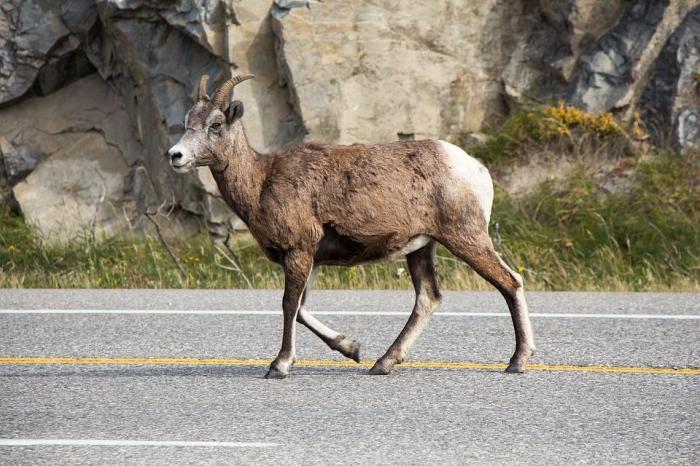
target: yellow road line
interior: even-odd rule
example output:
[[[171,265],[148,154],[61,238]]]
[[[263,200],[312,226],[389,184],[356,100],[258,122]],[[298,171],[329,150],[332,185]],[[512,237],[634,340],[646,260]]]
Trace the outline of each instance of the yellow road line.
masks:
[[[0,365],[177,365],[200,366],[212,365],[219,366],[265,366],[270,364],[271,360],[261,359],[196,358],[100,358],[78,357],[0,357]],[[529,364],[528,371],[614,373],[658,375],[677,375],[696,376],[700,375],[700,368],[676,368],[632,366],[576,365],[541,364]],[[504,370],[507,365],[500,363],[444,362],[438,361],[409,361],[402,363],[401,367],[424,369],[483,370]],[[294,365],[304,367],[371,367],[373,362],[356,363],[352,361],[318,360],[298,360]]]

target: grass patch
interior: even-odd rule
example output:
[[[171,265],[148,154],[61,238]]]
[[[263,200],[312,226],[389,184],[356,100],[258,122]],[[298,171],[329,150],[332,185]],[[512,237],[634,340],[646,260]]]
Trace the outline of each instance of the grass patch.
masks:
[[[183,279],[162,244],[155,238],[129,235],[97,242],[89,235],[65,245],[43,245],[32,229],[18,216],[12,214],[5,209],[0,214],[0,287],[87,288],[280,288],[284,282],[281,268],[267,260],[250,235],[241,235],[231,240],[232,249],[216,244],[207,236],[201,235],[172,246],[188,276]],[[344,270],[330,278],[330,283],[357,286],[360,282],[369,287],[389,282],[390,269],[384,267],[366,267],[361,270]]]
[[[666,154],[638,164],[632,188],[627,192],[609,193],[582,166],[562,182],[545,183],[536,191],[515,203],[501,190],[497,192],[495,213],[502,239],[501,251],[510,263],[516,264],[529,283],[544,289],[677,290],[700,290],[700,164],[697,156],[683,160],[672,154]]]
[[[97,241],[87,235],[67,245],[43,245],[32,229],[25,224],[22,218],[3,210],[0,215],[0,287],[53,288],[207,288],[211,289],[242,288],[280,288],[284,285],[282,268],[268,260],[249,234],[239,234],[229,242],[230,248],[212,242],[208,236],[202,235],[172,246],[188,275],[183,279],[162,244],[154,238],[130,236]],[[363,265],[351,268],[324,267],[318,275],[315,287],[321,288],[399,289],[412,288],[404,259],[390,264]],[[487,285],[465,266],[443,252],[443,271],[451,275],[446,283],[453,288],[486,289]]]
[[[655,290],[700,291],[700,160],[696,155],[681,159],[671,154],[660,154],[646,161],[638,161],[632,187],[624,192],[611,193],[602,188],[600,181],[582,166],[563,181],[544,183],[534,192],[516,201],[497,187],[491,229],[492,237],[505,260],[524,275],[528,290]],[[207,237],[201,236],[173,246],[187,273],[187,278],[183,279],[160,243],[156,239],[129,236],[97,242],[88,236],[67,245],[44,246],[21,218],[5,210],[0,210],[0,287],[85,288],[279,288],[284,284],[281,268],[266,259],[254,241],[247,234],[234,238],[231,249],[216,245]],[[324,267],[317,279],[316,288],[409,289],[411,285],[404,260],[388,264],[366,265],[350,268]],[[488,285],[441,247],[438,252],[438,268],[444,289],[491,289]]]

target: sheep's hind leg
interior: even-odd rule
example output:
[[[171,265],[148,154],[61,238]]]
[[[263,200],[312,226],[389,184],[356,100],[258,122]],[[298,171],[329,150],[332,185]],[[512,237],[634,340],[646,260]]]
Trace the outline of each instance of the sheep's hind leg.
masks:
[[[447,239],[443,244],[454,254],[465,261],[481,276],[499,290],[504,297],[509,308],[514,327],[516,343],[516,349],[505,372],[516,373],[524,372],[528,358],[534,354],[535,350],[534,338],[528,313],[528,307],[524,295],[523,281],[521,276],[509,268],[501,259],[496,252],[486,231],[477,233],[473,236],[464,236]]]
[[[371,375],[385,375],[390,373],[395,365],[401,363],[437,308],[441,300],[441,296],[438,285],[434,262],[435,258],[436,242],[432,242],[421,249],[408,255],[407,260],[410,273],[416,294],[416,301],[412,312],[405,326],[395,341],[387,351],[374,365],[370,371]]]
[[[360,363],[360,343],[341,334],[332,329],[314,317],[310,312],[306,310],[305,302],[309,291],[316,274],[316,268],[314,268],[301,300],[301,305],[297,317],[297,321],[308,328],[310,331],[316,335],[333,350],[338,351],[346,357]]]
[[[346,357],[360,363],[360,343],[341,334],[328,327],[317,319],[302,307],[299,311],[297,318],[298,322],[304,325],[328,345],[331,349],[339,352]]]

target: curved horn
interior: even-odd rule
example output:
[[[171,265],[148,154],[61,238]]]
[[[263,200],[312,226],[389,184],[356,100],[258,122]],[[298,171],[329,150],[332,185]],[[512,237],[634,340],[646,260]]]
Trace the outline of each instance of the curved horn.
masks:
[[[251,79],[255,76],[252,74],[244,74],[233,77],[220,86],[213,99],[213,105],[223,109],[224,104],[228,101],[231,92],[235,86],[246,80]]]
[[[209,76],[205,74],[201,78],[199,83],[198,94],[198,99],[201,100],[209,100],[209,98],[206,91],[209,78]]]

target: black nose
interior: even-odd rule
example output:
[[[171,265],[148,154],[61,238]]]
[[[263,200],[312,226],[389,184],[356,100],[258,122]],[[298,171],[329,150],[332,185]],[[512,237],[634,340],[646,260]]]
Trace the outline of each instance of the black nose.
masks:
[[[182,158],[183,154],[180,152],[171,152],[173,153],[169,153],[171,160],[176,161]]]

